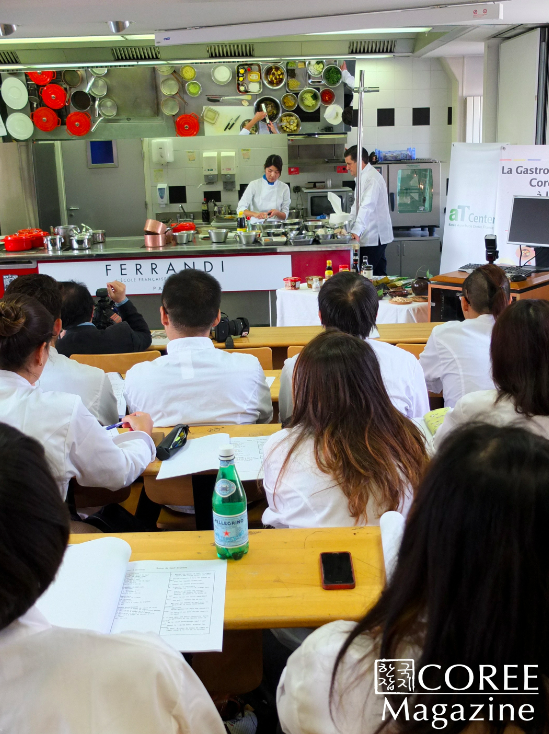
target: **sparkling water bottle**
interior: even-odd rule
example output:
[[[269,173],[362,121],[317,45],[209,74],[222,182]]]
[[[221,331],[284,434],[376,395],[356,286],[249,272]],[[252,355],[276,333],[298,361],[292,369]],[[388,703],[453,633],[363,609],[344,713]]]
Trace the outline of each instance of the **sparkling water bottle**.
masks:
[[[248,531],[247,498],[235,466],[234,447],[229,444],[220,447],[219,452],[220,466],[217,477],[212,501],[214,536],[217,554],[219,558],[238,560],[248,552]]]

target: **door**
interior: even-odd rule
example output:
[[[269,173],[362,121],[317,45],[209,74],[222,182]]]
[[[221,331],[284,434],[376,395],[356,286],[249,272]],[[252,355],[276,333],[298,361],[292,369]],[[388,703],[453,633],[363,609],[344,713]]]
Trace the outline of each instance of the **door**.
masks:
[[[440,163],[412,163],[408,164],[394,164],[389,166],[389,206],[393,225],[407,227],[440,226]]]
[[[387,274],[393,276],[401,276],[401,258],[400,254],[401,248],[401,241],[393,241],[387,245],[385,255],[387,262]]]
[[[401,264],[401,276],[406,277],[414,278],[418,275],[425,275],[428,270],[432,276],[440,274],[440,262],[441,258],[440,245],[440,240],[437,236],[436,238],[420,238],[408,241],[400,240]]]
[[[84,223],[95,229],[105,229],[107,238],[142,235],[146,217],[146,204],[144,170],[141,139],[121,139],[116,141],[118,160],[118,167],[88,168],[87,145],[86,140],[75,140],[61,142],[62,152],[68,224]]]

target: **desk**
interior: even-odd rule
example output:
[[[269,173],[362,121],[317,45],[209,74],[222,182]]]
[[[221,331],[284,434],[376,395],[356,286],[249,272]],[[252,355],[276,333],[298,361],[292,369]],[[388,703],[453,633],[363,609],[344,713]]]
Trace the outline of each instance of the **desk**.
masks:
[[[295,290],[280,289],[276,291],[277,299],[277,326],[281,327],[290,326],[310,326],[321,325],[318,313],[318,293],[313,291],[305,285],[301,287],[299,291]],[[390,298],[379,301],[379,309],[376,324],[416,323],[429,321],[429,304],[425,302],[416,302],[404,305],[390,303]]]
[[[238,562],[228,562],[224,627],[229,630],[260,629],[290,627],[316,627],[338,619],[358,621],[377,600],[384,584],[384,568],[379,527],[335,528],[296,530],[250,530],[250,552]],[[201,532],[129,533],[117,536],[127,541],[132,548],[131,560],[208,560],[216,558],[212,531]],[[349,550],[352,554],[357,587],[352,590],[326,591],[320,586],[319,553]],[[97,538],[97,535],[71,535],[70,543],[77,543]]]
[[[242,348],[269,347],[273,349],[273,365],[276,370],[281,369],[287,356],[287,347],[292,345],[299,346],[305,345],[322,331],[322,326],[301,326],[299,327],[252,327],[249,337],[235,338],[233,348],[238,349]],[[432,321],[425,323],[387,324],[379,324],[378,329],[381,341],[393,344],[400,343],[426,343],[434,327],[438,324]],[[161,332],[154,332],[151,348],[163,350],[167,342],[166,337],[160,336]],[[216,348],[224,348],[224,343],[215,343]]]

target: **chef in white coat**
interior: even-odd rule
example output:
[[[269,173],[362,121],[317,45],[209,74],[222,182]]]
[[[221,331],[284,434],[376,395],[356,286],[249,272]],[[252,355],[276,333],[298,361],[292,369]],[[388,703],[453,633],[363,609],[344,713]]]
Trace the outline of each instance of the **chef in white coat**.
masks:
[[[252,181],[247,187],[237,206],[237,211],[246,217],[250,217],[253,224],[268,219],[285,220],[288,216],[290,205],[290,187],[279,179],[282,172],[282,159],[279,155],[273,154],[268,157],[264,165],[265,172],[262,178]]]
[[[354,240],[360,243],[360,251],[361,263],[364,256],[368,257],[369,264],[373,266],[373,275],[386,275],[386,268],[387,264],[385,256],[386,245],[393,241],[393,232],[388,202],[388,194],[385,182],[381,175],[369,162],[368,152],[362,147],[360,180],[361,186],[360,196],[361,200],[357,207],[356,199],[351,209],[351,214],[354,220],[351,231]],[[357,146],[352,146],[345,151],[345,162],[349,173],[356,179],[358,169],[357,158]]]

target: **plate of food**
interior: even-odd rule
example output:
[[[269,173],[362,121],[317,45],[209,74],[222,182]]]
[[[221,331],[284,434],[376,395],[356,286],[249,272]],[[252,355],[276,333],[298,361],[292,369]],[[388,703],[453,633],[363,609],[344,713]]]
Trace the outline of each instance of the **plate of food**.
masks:
[[[283,67],[277,64],[270,64],[263,69],[263,80],[268,87],[272,89],[278,89],[285,83],[286,77],[286,73]]]
[[[313,112],[317,110],[321,104],[321,100],[319,92],[312,88],[305,88],[299,93],[298,100],[299,107],[305,112]]]
[[[278,130],[283,133],[288,134],[294,134],[299,132],[301,126],[301,122],[299,118],[295,113],[291,112],[283,112],[277,124]]]
[[[310,60],[307,67],[310,76],[315,77],[321,77],[326,66],[324,61],[320,60]]]
[[[396,297],[391,298],[389,302],[396,305],[408,305],[413,302],[411,298],[398,296]]]

